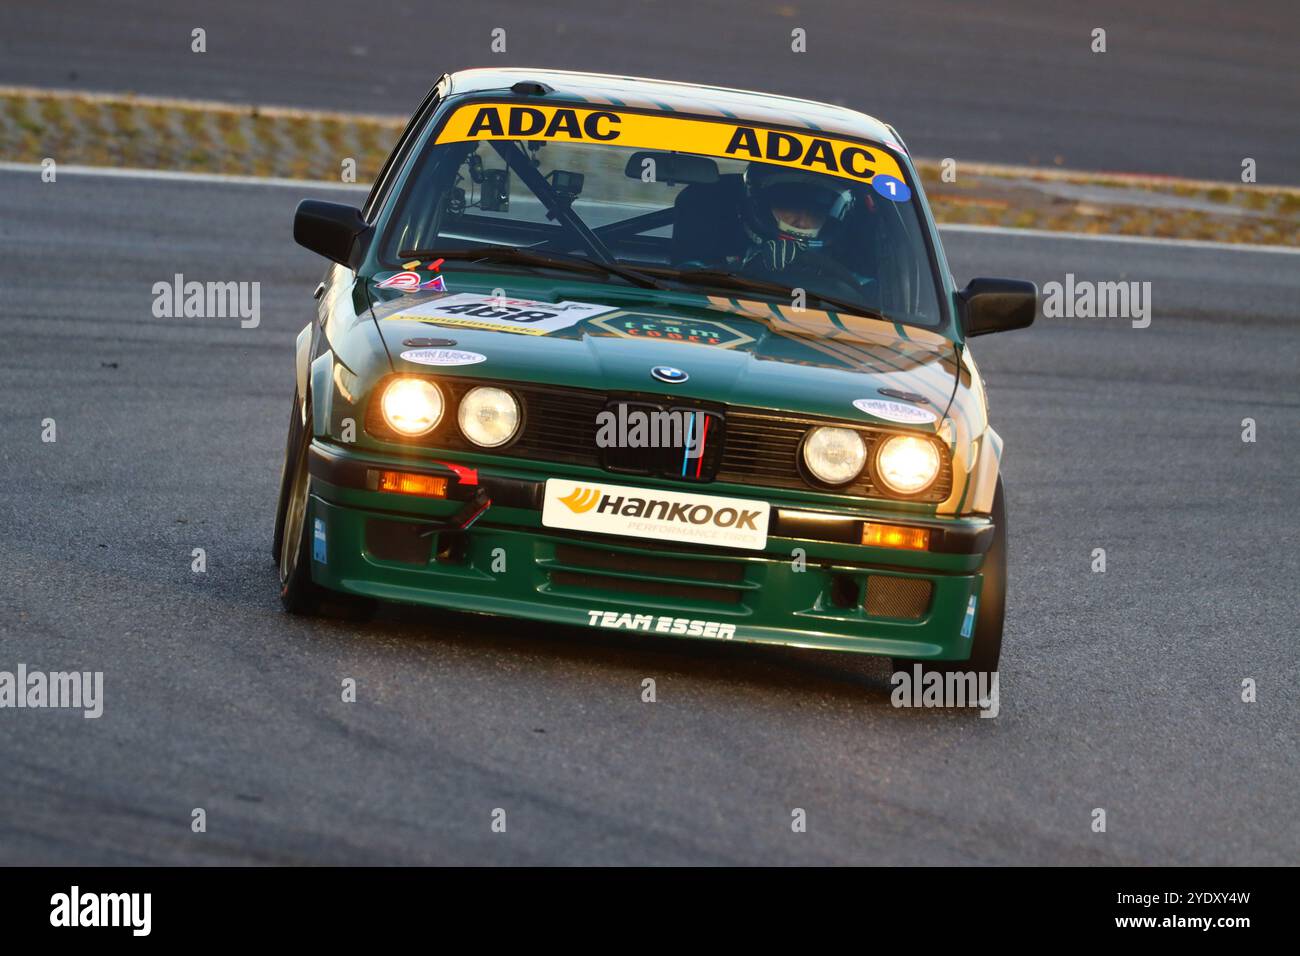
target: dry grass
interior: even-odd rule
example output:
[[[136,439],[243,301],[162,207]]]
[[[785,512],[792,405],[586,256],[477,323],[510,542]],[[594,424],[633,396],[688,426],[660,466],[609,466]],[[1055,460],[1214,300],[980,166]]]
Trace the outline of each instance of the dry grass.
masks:
[[[355,159],[357,181],[364,183],[377,173],[405,123],[401,118],[98,94],[0,87],[0,160],[35,163],[49,156],[62,164],[145,168],[340,181],[344,159]],[[942,182],[939,162],[922,160],[916,164],[939,223],[996,225],[1065,231],[1200,239],[1300,246],[1300,189],[1254,184],[1222,183],[959,163],[957,182]],[[1083,202],[1052,194],[1053,182],[1109,188],[1114,192]]]

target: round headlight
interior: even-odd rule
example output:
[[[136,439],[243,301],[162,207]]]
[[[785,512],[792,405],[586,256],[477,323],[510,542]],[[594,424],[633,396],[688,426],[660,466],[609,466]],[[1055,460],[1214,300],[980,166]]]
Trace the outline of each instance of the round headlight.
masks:
[[[500,388],[481,386],[471,389],[461,400],[458,413],[458,420],[462,432],[473,443],[482,447],[495,447],[505,444],[514,436],[518,428],[520,415],[518,403],[510,393]]]
[[[383,394],[381,405],[384,420],[395,432],[407,437],[414,437],[426,434],[436,427],[443,415],[444,404],[442,394],[436,385],[424,379],[410,378],[398,378],[389,383]]]
[[[809,433],[803,447],[804,462],[811,473],[822,482],[833,485],[841,485],[853,480],[861,471],[866,459],[866,447],[860,434],[854,429],[824,426],[815,428]]]
[[[895,435],[882,441],[876,453],[875,464],[876,477],[888,490],[900,495],[912,495],[922,492],[934,482],[940,472],[941,460],[937,446],[931,441],[922,438]]]

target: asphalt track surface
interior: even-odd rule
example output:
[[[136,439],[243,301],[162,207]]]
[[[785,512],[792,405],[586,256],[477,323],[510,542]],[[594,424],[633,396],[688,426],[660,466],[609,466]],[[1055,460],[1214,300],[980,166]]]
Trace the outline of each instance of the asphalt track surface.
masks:
[[[892,708],[886,663],[872,658],[558,628],[391,606],[369,624],[294,619],[281,612],[269,543],[292,379],[292,336],[310,318],[321,263],[289,240],[295,188],[66,176],[44,185],[36,173],[0,172],[0,374],[4,375],[0,476],[0,669],[103,670],[106,698],[101,719],[55,710],[0,710],[0,863],[1294,863],[1300,855],[1297,815],[1297,449],[1300,445],[1296,255],[951,233],[946,242],[957,273],[1151,280],[1155,316],[1146,330],[1113,320],[1041,320],[1033,329],[977,341],[1005,454],[1010,520],[1010,590],[1000,715]],[[262,282],[262,323],[152,317],[152,286],[179,271],[191,278]],[[1258,702],[1239,700],[1244,677],[1258,680]],[[206,809],[208,833],[190,832],[193,808]],[[1257,420],[1258,442],[1240,441],[1242,418]],[[208,572],[191,572],[192,548],[206,548]],[[640,702],[643,678],[657,680],[658,702]],[[1107,809],[1107,833],[1090,832],[1095,807]],[[507,833],[490,832],[493,809],[507,810]],[[807,833],[790,831],[794,807],[807,810]],[[358,681],[358,702],[340,701],[345,677]],[[57,420],[57,442],[39,440],[45,417]],[[1107,549],[1107,572],[1090,571],[1096,547]]]
[[[408,115],[440,73],[475,66],[535,66],[637,75],[746,87],[842,103],[894,122],[916,155],[1237,180],[1245,157],[1256,159],[1259,183],[1300,185],[1300,72],[1294,68],[1300,41],[1300,6],[1292,0],[1143,0],[976,2],[972,0],[911,0],[890,4],[840,0],[641,2],[478,0],[473,3],[374,1],[363,4],[301,0],[175,0],[68,0],[16,5],[0,23],[0,82]],[[191,30],[207,30],[207,53],[191,53]],[[791,52],[791,30],[806,30],[807,53]],[[1106,29],[1107,52],[1091,52],[1093,29]],[[506,30],[506,52],[491,52],[492,29]]]

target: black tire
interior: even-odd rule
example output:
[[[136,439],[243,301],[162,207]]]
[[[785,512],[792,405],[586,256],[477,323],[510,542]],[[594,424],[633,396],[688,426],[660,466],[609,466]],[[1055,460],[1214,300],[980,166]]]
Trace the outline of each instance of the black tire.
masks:
[[[319,612],[325,596],[325,590],[314,583],[311,576],[310,536],[307,526],[310,498],[308,459],[310,436],[307,429],[299,427],[295,447],[290,447],[282,483],[281,504],[277,519],[278,560],[281,602],[287,612],[298,615],[313,615]]]
[[[299,398],[295,387],[287,433],[286,444],[283,458],[273,538],[272,557],[279,563],[284,527],[284,520],[287,492],[293,467],[296,461],[295,456],[298,452],[303,428],[299,405]]]
[[[1006,527],[1006,513],[1003,483],[999,475],[996,487],[991,515],[995,530],[994,538],[981,569],[983,580],[973,633],[970,658],[963,661],[933,661],[902,659],[893,659],[893,670],[910,672],[915,664],[920,664],[923,670],[944,673],[960,671],[969,671],[991,673],[998,669],[1003,632],[1007,580]]]
[[[310,495],[308,458],[311,442],[311,429],[301,425],[302,418],[296,417],[295,401],[295,417],[291,422],[291,442],[282,481],[281,503],[276,522],[281,603],[290,614],[309,616],[325,614],[351,621],[364,621],[374,616],[378,602],[368,598],[340,593],[321,587],[312,580],[311,535],[307,529]],[[310,422],[310,406],[306,419]]]

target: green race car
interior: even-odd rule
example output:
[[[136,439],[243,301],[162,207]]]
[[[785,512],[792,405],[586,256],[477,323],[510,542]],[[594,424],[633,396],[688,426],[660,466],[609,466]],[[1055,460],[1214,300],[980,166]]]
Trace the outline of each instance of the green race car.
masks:
[[[940,669],[994,670],[999,657],[1006,583],[1005,506],[999,475],[1001,440],[988,424],[982,380],[965,342],[970,336],[1032,324],[1038,292],[1030,282],[979,278],[956,290],[912,161],[894,128],[849,109],[779,96],[629,78],[510,68],[444,75],[404,131],[361,209],[308,199],[296,211],[294,239],[333,262],[318,290],[318,316],[297,337],[296,379],[275,533],[283,604],[294,614],[380,599],[603,629],[867,652]]]

